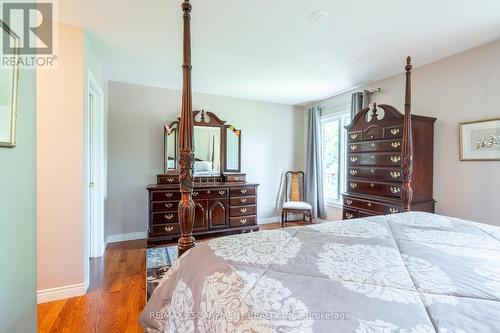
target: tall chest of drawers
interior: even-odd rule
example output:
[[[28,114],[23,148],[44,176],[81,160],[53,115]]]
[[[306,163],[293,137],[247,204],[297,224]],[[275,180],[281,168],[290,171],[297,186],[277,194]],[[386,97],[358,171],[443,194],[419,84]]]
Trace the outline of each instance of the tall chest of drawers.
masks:
[[[195,204],[195,219],[193,229],[193,235],[197,236],[216,233],[255,231],[259,229],[257,222],[257,196],[258,184],[244,182],[244,175],[237,175],[231,174],[217,182],[196,182],[193,191],[193,200]],[[159,242],[171,241],[176,238],[180,237],[180,230],[178,214],[178,207],[181,196],[179,188],[178,174],[159,175],[157,184],[148,186],[149,225],[148,230],[148,244],[155,244]]]
[[[343,219],[348,219],[402,212],[401,192],[402,188],[402,155],[403,115],[390,105],[375,105],[374,109],[366,109],[360,112],[347,127],[347,180],[346,191],[343,195]],[[435,118],[412,115],[413,133],[413,154],[414,172],[412,184],[413,192],[412,210],[419,211],[434,212],[435,201],[433,197],[433,147]]]

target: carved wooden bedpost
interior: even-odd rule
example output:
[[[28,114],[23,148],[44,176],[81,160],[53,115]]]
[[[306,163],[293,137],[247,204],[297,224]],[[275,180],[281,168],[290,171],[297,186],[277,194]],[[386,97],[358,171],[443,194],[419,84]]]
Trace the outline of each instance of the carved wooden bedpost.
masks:
[[[183,77],[182,106],[179,127],[179,173],[181,197],[178,210],[181,236],[178,242],[178,252],[179,256],[191,248],[195,246],[195,240],[192,235],[192,231],[194,222],[194,203],[192,199],[193,185],[193,174],[192,172],[194,157],[192,150],[193,124],[192,106],[191,61],[190,13],[192,7],[188,0],[184,0],[182,5],[184,25],[183,54]]]
[[[411,62],[411,58],[407,56],[407,63],[405,67],[406,73],[406,82],[405,105],[402,150],[402,174],[403,180],[402,197],[403,211],[411,211],[411,204],[413,196],[413,191],[411,185],[413,174],[413,140],[412,133],[411,110],[411,73],[412,67]]]

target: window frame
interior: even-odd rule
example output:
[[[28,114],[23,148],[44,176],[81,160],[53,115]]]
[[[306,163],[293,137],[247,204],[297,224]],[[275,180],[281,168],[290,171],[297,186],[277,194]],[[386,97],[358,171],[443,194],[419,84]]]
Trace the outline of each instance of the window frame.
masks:
[[[338,197],[337,199],[326,197],[325,185],[323,185],[324,199],[326,205],[334,207],[341,208],[343,204],[342,195],[346,189],[346,175],[347,169],[346,165],[347,155],[347,131],[344,126],[348,125],[351,121],[349,105],[341,107],[337,107],[335,111],[321,116],[321,131],[322,145],[321,150],[323,155],[323,141],[324,137],[323,132],[324,124],[335,121],[339,121],[339,130],[340,136],[338,141],[339,143],[339,162],[337,179],[338,189]]]

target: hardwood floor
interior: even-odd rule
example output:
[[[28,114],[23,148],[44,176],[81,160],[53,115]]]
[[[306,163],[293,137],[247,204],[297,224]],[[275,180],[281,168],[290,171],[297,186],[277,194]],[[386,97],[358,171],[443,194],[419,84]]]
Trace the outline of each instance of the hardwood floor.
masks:
[[[92,259],[90,272],[91,278],[89,290],[86,295],[38,305],[38,332],[89,333],[123,333],[144,332],[138,323],[138,318],[146,302],[146,270],[145,266],[146,240],[136,240],[109,244],[102,258]],[[261,225],[261,230],[268,230],[280,228],[279,222],[271,224]],[[206,238],[197,241],[202,242],[211,238]]]

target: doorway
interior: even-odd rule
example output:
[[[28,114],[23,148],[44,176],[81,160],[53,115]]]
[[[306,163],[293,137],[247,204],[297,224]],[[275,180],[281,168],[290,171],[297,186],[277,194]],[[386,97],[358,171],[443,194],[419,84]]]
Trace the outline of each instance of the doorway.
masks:
[[[85,159],[85,181],[84,188],[86,189],[85,202],[86,242],[85,261],[86,265],[85,269],[87,278],[89,275],[89,259],[103,256],[105,248],[104,235],[104,201],[106,185],[105,173],[104,130],[105,125],[103,92],[93,74],[89,70],[88,75],[88,92],[86,104],[86,114]]]

